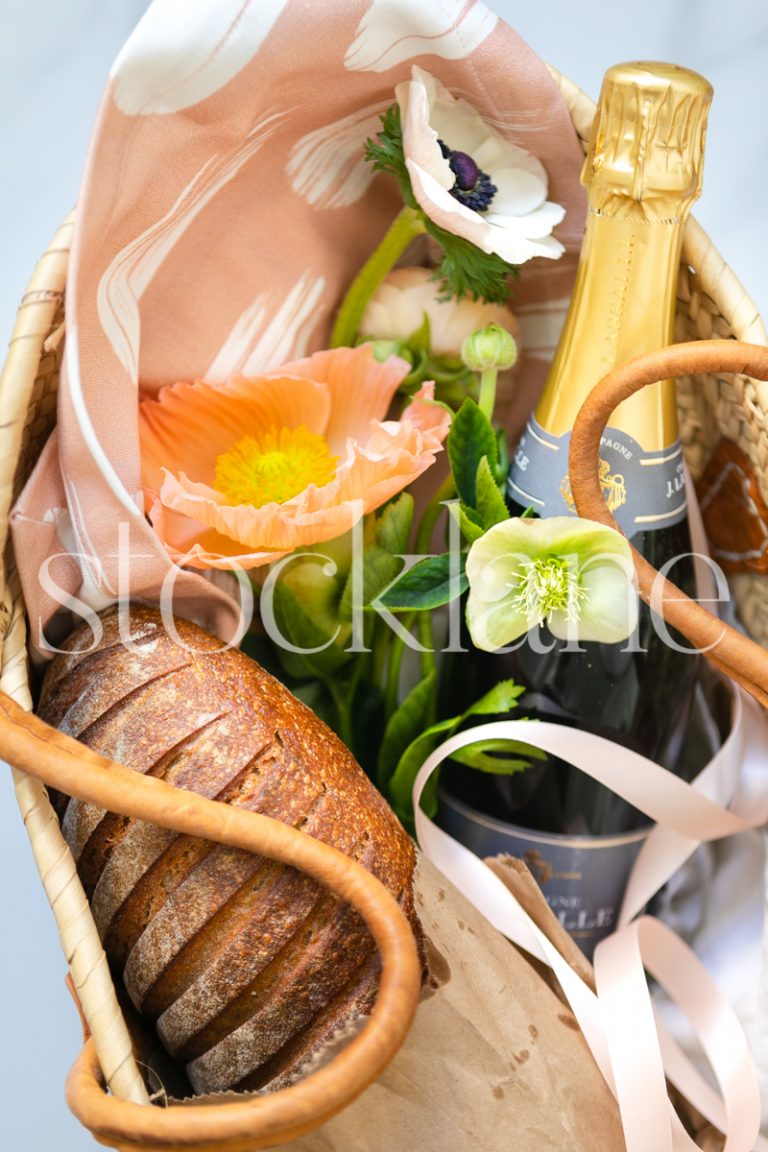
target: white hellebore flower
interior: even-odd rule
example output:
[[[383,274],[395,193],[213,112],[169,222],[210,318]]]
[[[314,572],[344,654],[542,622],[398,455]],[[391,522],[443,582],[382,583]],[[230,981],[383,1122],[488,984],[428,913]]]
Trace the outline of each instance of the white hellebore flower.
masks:
[[[444,296],[442,288],[429,269],[422,267],[401,267],[390,272],[368,302],[359,330],[363,335],[378,339],[404,340],[420,327],[425,313],[429,319],[432,356],[459,356],[464,340],[478,329],[482,329],[495,322],[517,337],[518,325],[515,316],[506,305]]]
[[[405,158],[415,198],[424,212],[439,226],[467,240],[487,253],[495,253],[511,265],[518,265],[536,256],[558,258],[565,249],[551,235],[552,229],[565,217],[564,207],[547,201],[547,177],[541,161],[501,137],[464,99],[455,99],[436,78],[414,65],[411,81],[397,85],[396,96],[400,107]]]
[[[466,565],[469,588],[467,623],[474,645],[489,652],[507,645],[545,620],[555,638],[613,643],[628,639],[637,624],[638,606],[630,548],[626,539],[618,532],[593,521],[571,516],[538,519],[513,518],[493,526],[471,546]]]

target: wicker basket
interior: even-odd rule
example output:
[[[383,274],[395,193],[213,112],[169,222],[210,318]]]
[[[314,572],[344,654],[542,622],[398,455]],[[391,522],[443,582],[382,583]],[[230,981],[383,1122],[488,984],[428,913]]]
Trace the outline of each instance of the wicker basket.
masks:
[[[136,1066],[97,932],[71,858],[42,784],[16,768],[14,772],[17,797],[48,897],[54,910],[65,952],[92,1041],[72,1083],[78,1091],[87,1080],[90,1101],[96,1101],[91,1127],[115,1147],[175,1147],[171,1137],[152,1140],[152,1119],[160,1110],[144,1108],[148,1120],[135,1142],[107,1135],[98,1108],[95,1074],[99,1066],[114,1098],[146,1106],[148,1093]],[[64,337],[63,303],[73,219],[69,216],[39,264],[22,301],[0,385],[0,530],[7,546],[8,513],[55,423],[57,383]],[[722,437],[736,444],[755,469],[761,494],[768,504],[767,440],[768,386],[741,374],[709,373],[680,380],[679,397],[682,436],[693,477],[700,478]],[[768,344],[767,333],[751,301],[695,220],[686,226],[677,305],[677,340],[699,340],[715,336]],[[25,711],[33,706],[27,674],[25,618],[12,553],[8,546],[2,580],[0,689]],[[202,1133],[185,1141],[184,1147],[234,1149],[263,1147],[326,1118],[309,1097],[299,1120],[290,1127],[269,1129],[261,1143],[252,1133],[244,1143],[243,1128],[232,1127],[226,1139]],[[733,586],[741,617],[756,638],[768,642],[768,580],[758,573],[735,576]],[[595,105],[564,77],[553,71],[582,142],[586,142]],[[22,724],[17,713],[18,750],[8,758],[19,767],[35,758],[34,731]],[[406,996],[393,1001],[387,984],[385,1011],[406,1021],[413,1006]],[[394,1027],[388,1051],[402,1040],[403,1027]],[[226,1105],[207,1110],[215,1114],[248,1105]],[[347,1095],[361,1091],[365,1077],[360,1075]],[[386,926],[379,925],[379,940],[386,936]]]

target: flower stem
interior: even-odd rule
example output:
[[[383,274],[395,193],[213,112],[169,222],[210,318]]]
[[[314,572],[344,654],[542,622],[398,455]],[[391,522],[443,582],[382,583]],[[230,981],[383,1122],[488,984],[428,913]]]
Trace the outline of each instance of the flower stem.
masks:
[[[430,610],[424,610],[418,613],[417,628],[419,642],[423,649],[420,654],[420,666],[422,677],[426,676],[431,672],[436,672],[437,666],[434,648],[434,635]],[[431,702],[428,709],[425,726],[429,726],[433,722],[434,702]]]
[[[332,678],[325,681],[333,701],[337,715],[337,723],[336,732],[345,745],[354,752],[354,738],[351,713],[351,699],[350,694],[339,691]]]
[[[418,556],[425,556],[430,554],[431,539],[434,528],[440,515],[444,511],[443,502],[451,499],[456,493],[454,479],[450,474],[443,482],[422,516],[415,538],[415,549]],[[421,652],[420,660],[422,675],[426,675],[436,668],[434,649],[434,639],[431,614],[428,610],[418,612],[417,629],[420,643],[425,651]]]
[[[344,297],[331,333],[330,348],[352,345],[357,335],[366,306],[374,292],[412,240],[425,231],[422,214],[414,208],[404,207],[397,216],[374,252],[363,266]]]
[[[443,482],[422,516],[415,538],[415,551],[420,556],[425,556],[429,554],[431,538],[436,523],[442,511],[444,502],[453,498],[456,494],[455,484],[451,474]]]
[[[395,635],[390,647],[390,653],[386,689],[385,708],[387,720],[389,720],[396,710],[399,704],[399,694],[400,674],[405,647],[405,642],[401,635]],[[402,627],[409,632],[413,624],[415,613],[408,613],[401,619]]]
[[[377,617],[374,621],[371,640],[372,654],[371,681],[378,686],[385,684],[385,671],[388,652],[387,648],[391,646],[391,633],[384,621]]]
[[[485,416],[490,420],[492,419],[496,396],[496,389],[498,370],[497,368],[488,368],[483,370],[481,374],[480,389],[478,401],[478,406]]]

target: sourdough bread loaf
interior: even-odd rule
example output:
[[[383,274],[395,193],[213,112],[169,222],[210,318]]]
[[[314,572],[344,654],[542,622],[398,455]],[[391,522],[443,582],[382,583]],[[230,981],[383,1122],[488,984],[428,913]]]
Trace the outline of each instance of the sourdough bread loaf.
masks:
[[[291,1082],[303,1065],[353,1014],[370,1009],[377,988],[378,960],[372,939],[358,914],[296,870],[229,847],[183,836],[61,796],[58,806],[64,834],[74,854],[106,951],[138,1010],[153,1019],[167,1051],[183,1063],[196,1092],[269,1089]],[[88,625],[74,633],[47,670],[38,710],[43,718],[112,760],[204,796],[273,816],[339,848],[375,874],[395,894],[418,933],[412,893],[413,843],[343,743],[278,681],[238,650],[221,651],[221,642],[190,623],[176,620],[176,637],[169,634],[156,610],[131,605],[129,644],[116,608],[101,614],[103,633],[96,643]]]

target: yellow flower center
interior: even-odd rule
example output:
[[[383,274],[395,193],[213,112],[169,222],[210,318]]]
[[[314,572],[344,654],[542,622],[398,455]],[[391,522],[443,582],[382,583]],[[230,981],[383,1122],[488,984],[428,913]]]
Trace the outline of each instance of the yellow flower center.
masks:
[[[216,460],[214,487],[234,505],[246,504],[258,508],[270,502],[282,503],[297,495],[311,484],[321,487],[333,478],[339,457],[331,455],[326,439],[321,435],[311,433],[304,424],[295,429],[273,428],[257,437],[246,436]]]

